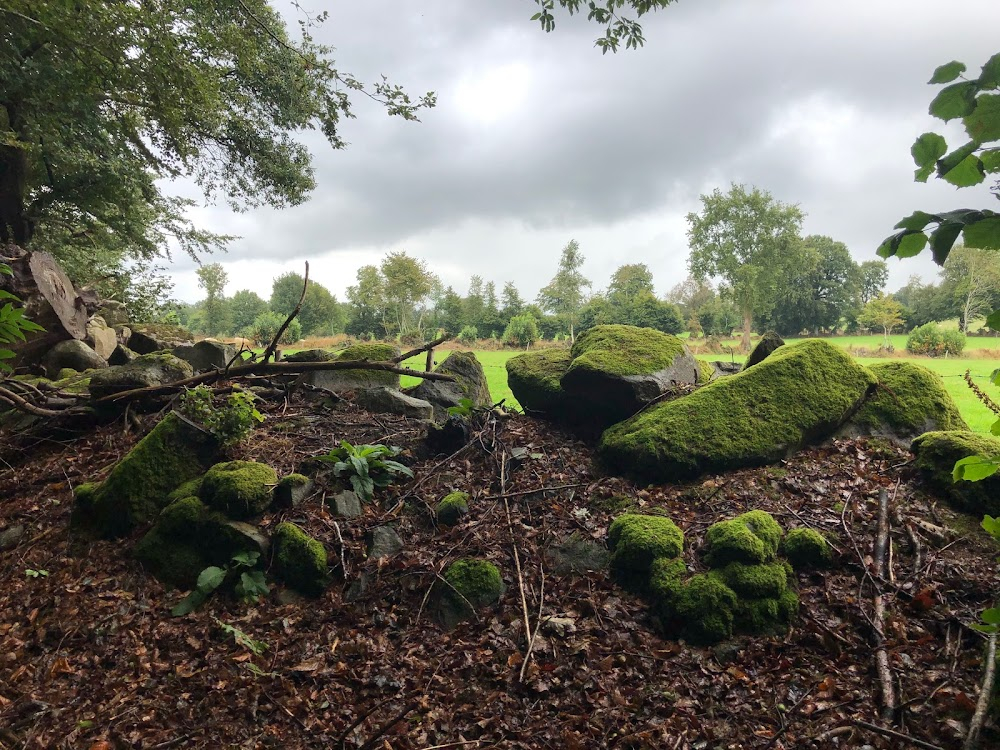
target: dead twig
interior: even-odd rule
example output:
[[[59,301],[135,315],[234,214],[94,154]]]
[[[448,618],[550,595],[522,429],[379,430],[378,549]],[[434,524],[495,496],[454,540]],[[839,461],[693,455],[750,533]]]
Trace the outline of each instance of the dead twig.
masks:
[[[969,730],[962,750],[974,750],[978,745],[979,737],[992,695],[995,673],[997,642],[997,632],[990,634],[985,662],[985,671],[976,709],[969,725]]]
[[[852,720],[852,724],[860,728],[866,729],[890,738],[906,742],[926,750],[945,750],[941,746],[930,743],[900,732],[882,727],[860,720]]]
[[[305,298],[308,287],[309,275],[309,264],[307,260],[305,263],[305,272],[302,291],[298,303],[279,328],[275,335],[266,349],[263,356],[263,363],[267,364],[271,357],[275,354],[278,343],[291,322],[300,312]]]
[[[880,716],[884,721],[892,721],[896,711],[896,698],[886,645],[885,628],[885,596],[876,583],[876,591],[874,599],[873,623],[876,642],[875,658],[882,700]],[[879,580],[885,580],[887,566],[889,527],[889,499],[887,490],[882,489],[879,496],[878,529],[874,547],[874,577]]]
[[[396,724],[401,721],[410,713],[419,707],[419,702],[413,701],[407,705],[397,714],[378,727],[375,732],[358,750],[372,750],[380,738],[390,729]]]
[[[397,364],[426,351],[429,352],[439,345],[453,338],[449,333],[433,341],[426,343],[421,346],[401,354],[389,361]]]

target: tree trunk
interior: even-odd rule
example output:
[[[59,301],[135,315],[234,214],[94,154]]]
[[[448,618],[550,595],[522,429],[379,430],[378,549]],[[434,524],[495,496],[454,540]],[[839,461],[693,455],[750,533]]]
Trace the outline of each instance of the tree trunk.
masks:
[[[11,242],[21,246],[26,245],[31,239],[33,224],[24,216],[24,204],[27,187],[27,154],[22,147],[11,145],[0,145],[0,244]]]
[[[749,353],[751,348],[751,335],[753,319],[752,312],[744,310],[743,315],[743,326],[740,350],[745,353]]]
[[[16,342],[8,346],[15,352],[14,367],[37,363],[48,349],[60,341],[72,338],[82,340],[86,335],[86,325],[89,313],[86,303],[56,260],[49,253],[39,252],[30,253],[22,251],[17,257],[2,259],[12,268],[13,276],[0,276],[0,287],[21,299],[25,312],[25,316],[45,329],[41,332],[27,333],[25,342]]]

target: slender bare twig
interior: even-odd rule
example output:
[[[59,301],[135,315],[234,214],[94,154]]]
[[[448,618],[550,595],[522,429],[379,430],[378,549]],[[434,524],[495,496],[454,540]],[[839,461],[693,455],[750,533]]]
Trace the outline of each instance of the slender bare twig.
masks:
[[[279,341],[291,322],[299,313],[305,298],[308,287],[309,275],[309,264],[307,260],[305,263],[305,272],[302,291],[298,303],[279,328],[272,340],[266,349],[263,356],[263,362],[266,364],[275,353]]]
[[[879,716],[886,721],[893,721],[896,709],[896,698],[886,646],[885,625],[885,597],[877,583],[874,601],[873,623],[876,641],[876,667],[879,677],[882,706]],[[879,503],[878,529],[874,549],[874,577],[879,580],[884,580],[886,575],[889,529],[889,503],[888,492],[884,489],[880,492]]]
[[[449,334],[416,348],[401,354],[389,361],[397,364],[426,351],[429,351],[453,337]]]
[[[853,724],[858,727],[869,730],[890,738],[907,742],[918,747],[928,750],[945,750],[942,747],[919,739],[903,733],[863,721],[859,720],[852,720]]]
[[[997,632],[990,634],[985,662],[985,672],[975,712],[970,722],[969,730],[962,750],[974,750],[978,746],[979,736],[992,697],[995,674],[997,642]]]

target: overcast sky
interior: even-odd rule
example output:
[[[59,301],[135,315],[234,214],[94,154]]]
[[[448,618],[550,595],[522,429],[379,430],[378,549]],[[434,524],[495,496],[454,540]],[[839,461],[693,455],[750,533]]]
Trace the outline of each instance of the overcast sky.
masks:
[[[304,136],[313,153],[318,185],[310,201],[296,208],[233,214],[217,204],[193,212],[197,224],[217,232],[240,235],[227,252],[204,260],[222,262],[229,274],[227,294],[250,288],[267,299],[274,275],[311,263],[312,276],[342,299],[359,266],[378,263],[386,252],[401,250],[423,259],[444,282],[464,294],[471,273],[501,285],[511,279],[529,300],[553,276],[561,248],[574,237],[586,258],[584,272],[599,290],[622,263],[647,263],[661,295],[687,275],[686,213],[699,210],[699,195],[734,182],[756,185],[805,211],[804,234],[827,234],[846,243],[858,261],[875,258],[875,249],[899,219],[913,211],[996,206],[985,187],[958,191],[939,181],[916,185],[909,148],[917,134],[943,126],[926,113],[936,88],[925,84],[936,65],[955,59],[965,61],[973,74],[997,48],[1000,6],[996,0],[685,0],[644,18],[645,48],[604,55],[592,44],[602,29],[580,17],[557,16],[556,32],[546,35],[530,17],[537,9],[533,0],[371,0],[333,3],[301,0],[308,10],[330,9],[330,17],[316,36],[335,47],[338,66],[369,82],[384,73],[415,95],[433,89],[439,102],[416,123],[389,117],[371,102],[356,100],[357,119],[343,125],[349,148],[333,152],[320,137]],[[200,299],[192,260],[174,255],[175,297],[188,301]],[[937,272],[929,258],[889,261],[891,290],[915,273],[931,280]]]

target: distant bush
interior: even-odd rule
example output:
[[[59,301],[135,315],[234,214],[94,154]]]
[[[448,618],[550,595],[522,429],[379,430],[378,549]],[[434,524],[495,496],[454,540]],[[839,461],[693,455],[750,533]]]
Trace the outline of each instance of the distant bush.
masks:
[[[400,335],[398,338],[401,345],[409,347],[418,347],[425,343],[425,338],[422,330],[412,330]]]
[[[965,349],[966,337],[961,332],[953,330],[943,331],[934,323],[927,323],[912,330],[907,340],[906,348],[909,353],[934,357],[945,355],[952,356],[959,355]]]
[[[504,332],[503,338],[504,344],[526,348],[539,339],[539,331],[537,323],[534,317],[529,314],[523,314],[512,317]]]
[[[458,342],[467,345],[472,345],[476,343],[479,337],[477,326],[468,326],[463,327],[457,337]]]
[[[252,339],[259,347],[267,346],[277,333],[287,316],[271,311],[260,314],[245,332],[247,338]],[[292,320],[288,327],[284,332],[279,342],[281,344],[291,344],[297,342],[302,337],[302,327],[297,318]]]

